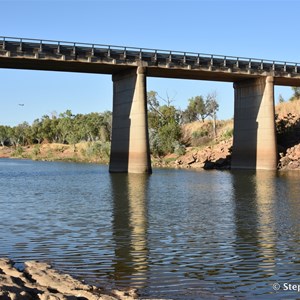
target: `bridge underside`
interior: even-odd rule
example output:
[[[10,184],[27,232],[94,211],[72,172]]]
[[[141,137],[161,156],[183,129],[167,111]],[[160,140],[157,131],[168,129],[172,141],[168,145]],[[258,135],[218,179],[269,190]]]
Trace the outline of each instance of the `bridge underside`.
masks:
[[[117,74],[123,71],[133,71],[138,67],[145,67],[145,74],[149,77],[155,77],[181,79],[202,80],[228,82],[237,82],[250,79],[256,79],[262,77],[272,76],[274,77],[274,85],[291,86],[296,86],[300,87],[300,75],[293,76],[273,76],[275,72],[268,70],[254,70],[223,67],[219,65],[211,66],[207,64],[190,66],[189,64],[185,66],[167,63],[159,63],[132,61],[121,61],[114,59],[102,59],[98,61],[93,61],[92,58],[85,58],[81,60],[80,58],[51,58],[51,59],[36,57],[37,58],[22,56],[13,57],[1,56],[0,50],[0,68],[19,69],[50,71],[74,72],[83,73],[106,74]]]

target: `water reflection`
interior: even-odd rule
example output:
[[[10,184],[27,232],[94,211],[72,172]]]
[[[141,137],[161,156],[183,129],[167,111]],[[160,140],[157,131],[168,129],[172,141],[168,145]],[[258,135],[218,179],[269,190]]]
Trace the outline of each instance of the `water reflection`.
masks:
[[[275,219],[276,195],[274,191],[274,187],[276,178],[276,172],[267,171],[239,172],[233,172],[234,198],[236,204],[235,211],[236,237],[235,247],[236,253],[241,259],[235,269],[238,273],[243,285],[240,291],[249,292],[249,288],[258,291],[258,286],[260,286],[259,293],[272,292],[267,279],[275,275],[276,267],[276,228]],[[259,282],[258,278],[261,278],[261,282]]]
[[[143,298],[187,300],[204,299],[296,299],[299,294],[279,292],[272,294],[272,283],[299,283],[300,269],[300,189],[298,172],[277,174],[270,172],[197,172],[181,170],[156,170],[154,176],[114,174],[109,175],[106,166],[17,161],[21,166],[9,165],[6,159],[0,173],[0,256],[7,256],[19,262],[33,259],[50,261],[58,269],[102,287],[107,283],[121,287],[136,286]]]
[[[116,280],[121,283],[123,281],[127,282],[134,280],[130,285],[135,286],[140,288],[144,286],[147,278],[146,275],[148,268],[148,259],[147,230],[148,226],[147,215],[147,207],[146,198],[149,175],[139,174],[111,174],[110,177],[112,186],[113,204],[113,236],[115,243],[114,276]]]
[[[277,200],[277,196],[275,192],[274,186],[276,186],[276,171],[257,171],[255,176],[256,190],[257,212],[258,230],[257,234],[258,236],[260,255],[260,261],[259,265],[262,270],[263,268],[265,273],[264,276],[269,277],[276,275],[276,231],[275,216]]]

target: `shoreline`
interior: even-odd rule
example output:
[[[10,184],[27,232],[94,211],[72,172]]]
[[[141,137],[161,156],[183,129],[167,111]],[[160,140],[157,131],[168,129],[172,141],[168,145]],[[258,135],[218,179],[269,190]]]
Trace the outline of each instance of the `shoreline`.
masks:
[[[231,155],[232,139],[229,139],[214,145],[201,148],[196,148],[189,147],[184,155],[178,155],[174,153],[160,158],[151,157],[151,163],[154,168],[190,169],[201,170],[210,170],[214,169],[221,170],[231,170]],[[109,163],[108,156],[104,158],[95,156],[88,157],[84,155],[86,144],[82,143],[76,145],[77,150],[75,150],[73,145],[56,144],[51,143],[39,145],[38,154],[36,151],[36,145],[24,146],[20,154],[16,153],[16,149],[12,147],[0,146],[0,158],[15,159],[26,159],[34,161],[48,161],[63,162],[86,163],[93,163],[106,165]],[[300,170],[300,143],[287,149],[286,153],[279,153],[278,166],[277,171],[281,171]]]
[[[83,282],[76,279],[70,275],[62,273],[54,269],[47,263],[35,261],[30,261],[24,262],[24,270],[17,269],[13,261],[7,258],[0,258],[0,299],[5,300],[64,300],[68,299],[73,300],[77,299],[92,300],[129,300],[140,299],[136,289],[130,288],[124,290],[110,289],[110,290],[86,284]]]

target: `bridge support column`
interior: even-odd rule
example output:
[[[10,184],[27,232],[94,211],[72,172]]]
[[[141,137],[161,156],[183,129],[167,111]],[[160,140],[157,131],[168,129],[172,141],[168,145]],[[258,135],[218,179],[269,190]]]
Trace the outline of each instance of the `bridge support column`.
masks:
[[[233,142],[232,165],[232,169],[260,169],[273,170],[277,168],[277,149],[275,123],[274,98],[274,81],[272,76],[255,79],[234,83],[235,94],[234,113],[234,131]]]
[[[151,167],[149,141],[148,134],[147,107],[146,81],[145,68],[139,67],[137,69],[125,71],[113,75],[113,118],[112,133],[111,150],[109,171],[123,173],[152,173]]]

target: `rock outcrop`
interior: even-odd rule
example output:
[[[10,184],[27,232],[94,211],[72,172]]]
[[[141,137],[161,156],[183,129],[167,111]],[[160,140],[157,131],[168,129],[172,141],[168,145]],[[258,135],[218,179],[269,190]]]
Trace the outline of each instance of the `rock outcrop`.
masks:
[[[200,150],[194,150],[188,151],[186,155],[181,156],[174,162],[175,166],[183,168],[202,168],[207,170],[210,169],[230,169],[231,157],[232,139],[230,139],[225,141],[221,141],[220,143],[213,146],[209,146],[204,148]]]
[[[34,261],[25,262],[25,269],[21,271],[15,268],[13,261],[3,258],[0,261],[0,299],[3,300],[132,300],[138,298],[136,291],[133,289],[126,291],[121,291],[113,290],[108,292],[96,287],[85,284],[80,281],[75,279],[69,275],[59,273],[46,263]]]
[[[280,158],[278,168],[284,170],[289,170],[300,169],[300,144],[299,144],[295,146],[287,149],[286,154],[280,153]]]

